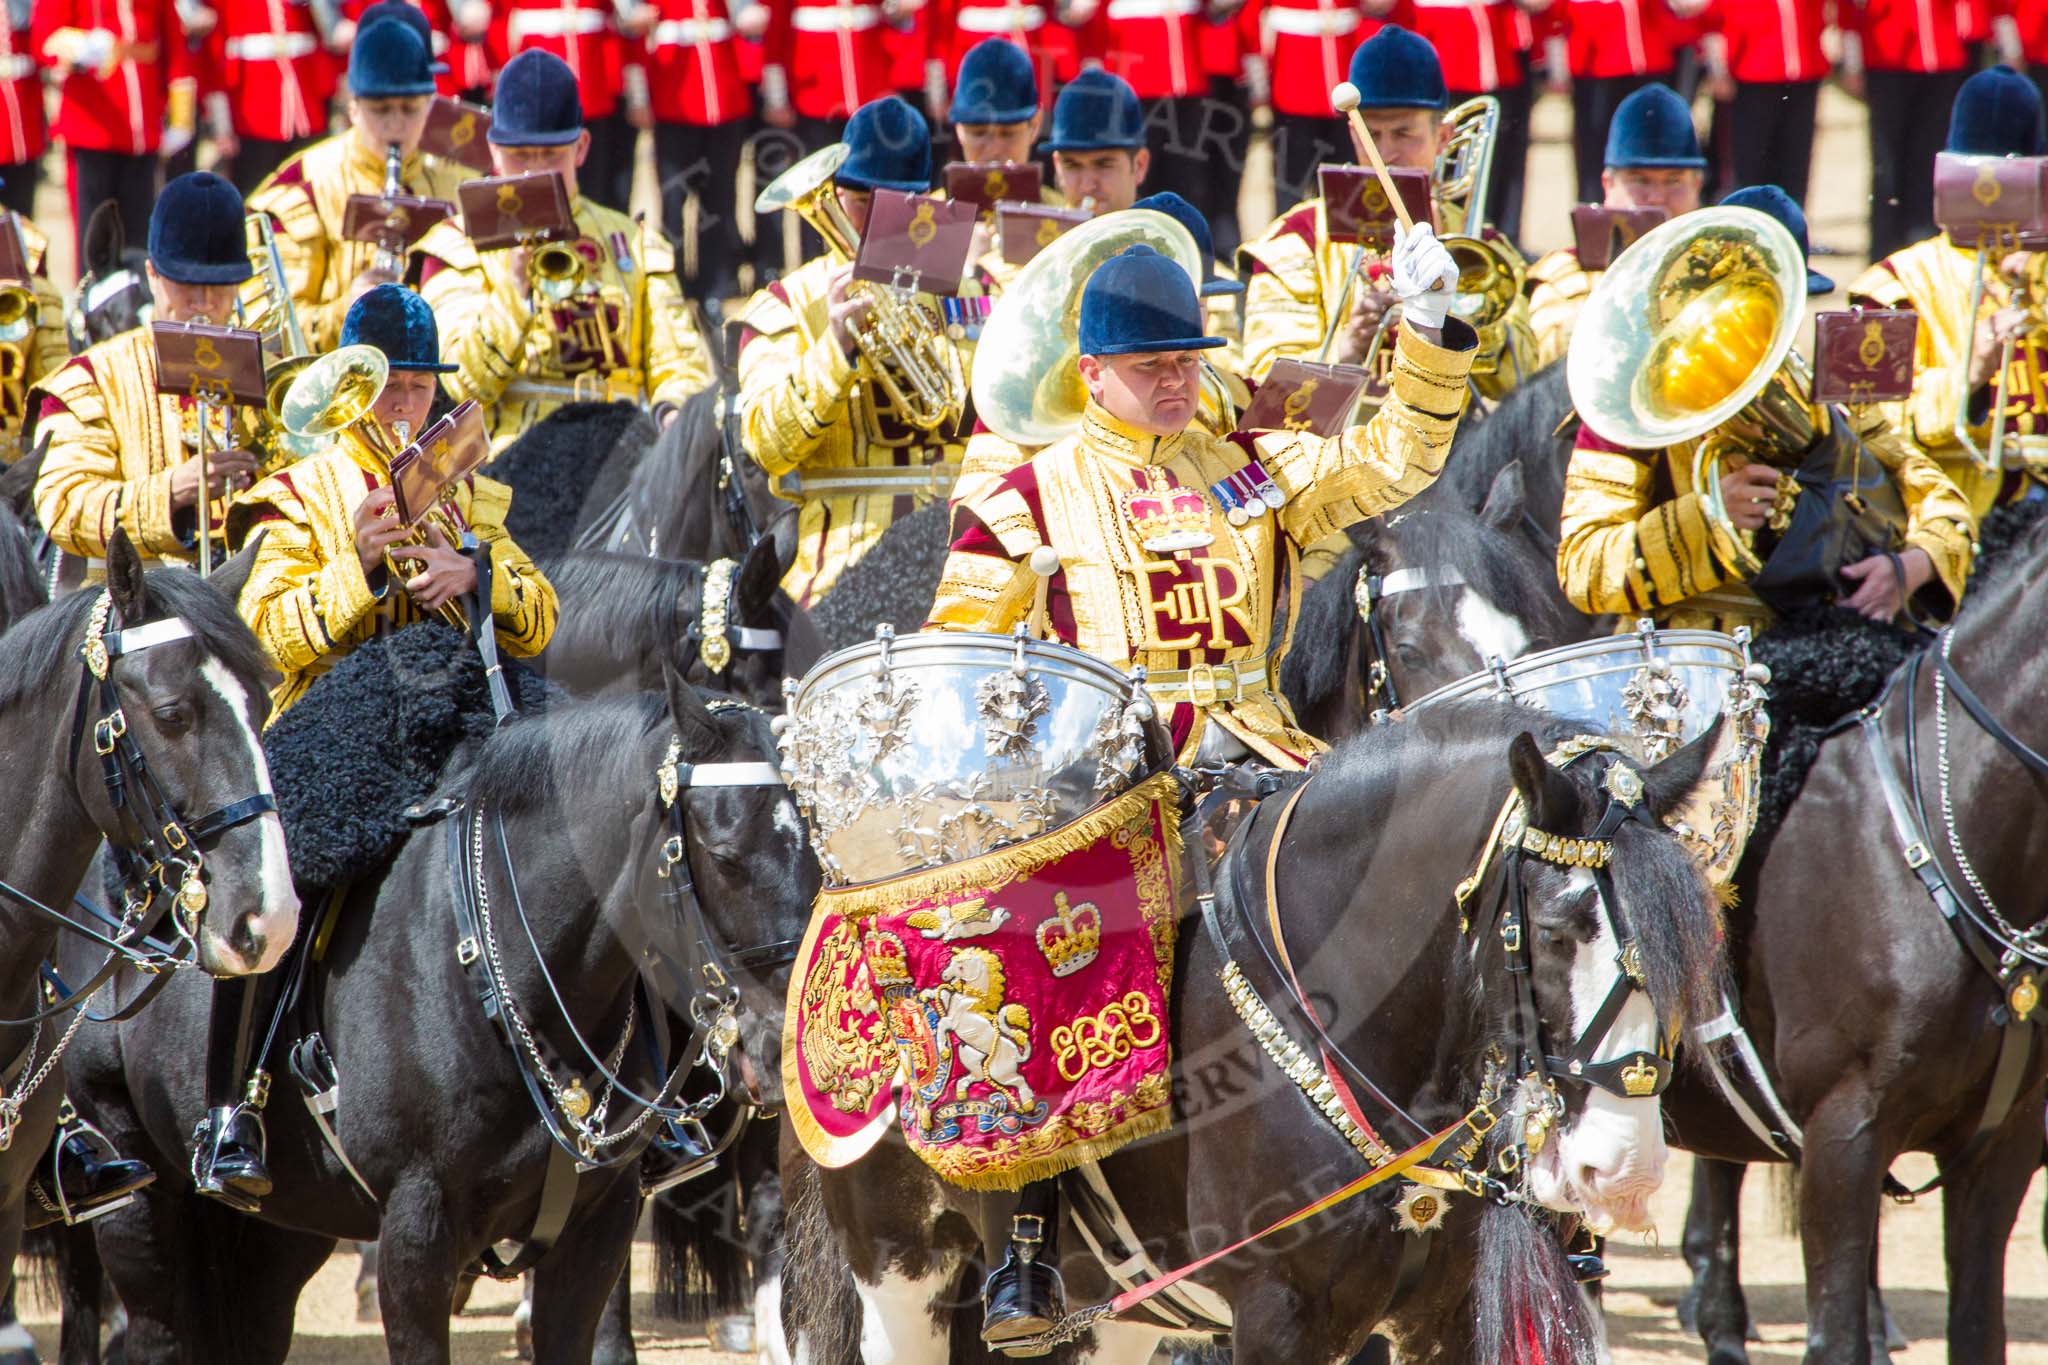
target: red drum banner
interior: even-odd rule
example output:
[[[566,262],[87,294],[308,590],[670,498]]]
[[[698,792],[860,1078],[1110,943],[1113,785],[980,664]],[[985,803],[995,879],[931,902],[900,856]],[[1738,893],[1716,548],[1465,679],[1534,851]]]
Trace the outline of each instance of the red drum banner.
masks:
[[[808,1152],[825,1166],[847,1165],[870,1149],[886,1128],[892,1101],[908,1144],[943,1178],[968,1188],[1011,1189],[1101,1156],[1170,1124],[1168,1003],[1173,959],[1179,850],[1174,782],[1162,774],[1048,834],[962,862],[884,882],[823,892],[792,979],[782,1067],[794,1125]]]

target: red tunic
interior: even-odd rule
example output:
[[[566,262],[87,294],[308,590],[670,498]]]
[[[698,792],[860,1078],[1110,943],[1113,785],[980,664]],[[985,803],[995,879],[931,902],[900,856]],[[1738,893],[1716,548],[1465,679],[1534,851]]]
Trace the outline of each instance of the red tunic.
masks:
[[[313,137],[326,131],[328,108],[338,81],[339,64],[325,49],[308,6],[280,0],[214,0],[218,21],[207,46],[214,79],[209,86],[227,94],[235,131],[240,136],[279,141]]]
[[[1306,117],[1337,118],[1329,99],[1331,88],[1348,79],[1349,60],[1356,47],[1390,21],[1413,27],[1414,12],[1407,0],[1399,0],[1394,10],[1383,16],[1367,15],[1358,0],[1267,0],[1260,21],[1270,76],[1272,108],[1278,113]]]
[[[496,0],[488,44],[497,70],[514,55],[533,47],[547,51],[564,60],[576,75],[585,120],[608,119],[620,106],[626,45],[615,24],[615,10],[609,0]]]
[[[945,72],[949,90],[957,79],[959,63],[969,49],[987,38],[1000,37],[1016,43],[1032,57],[1039,76],[1041,108],[1049,108],[1053,84],[1069,81],[1079,70],[1079,41],[1077,32],[1055,20],[1051,0],[933,0],[931,21],[934,34],[940,35],[934,51],[946,61]]]
[[[1826,19],[1823,0],[1717,0],[1704,18],[1709,31],[1719,34],[1725,42],[1729,75],[1742,82],[1771,83],[1811,81],[1825,78],[1830,68],[1820,42]]]
[[[67,32],[101,32],[113,36],[115,58],[102,70],[73,70],[61,80],[54,134],[75,148],[135,155],[153,154],[161,144],[171,85],[195,80],[199,65],[170,0],[36,0],[32,21],[33,47],[44,65],[56,67],[62,57],[59,48]]]
[[[33,53],[29,28],[12,29],[0,24],[0,164],[14,165],[38,159],[46,151],[48,136],[41,78]]]
[[[1864,6],[1844,5],[1838,17],[1844,28],[1860,35],[1864,67],[1874,70],[1928,73],[1956,71],[1965,66],[1966,58],[1956,0],[1868,0]],[[1946,111],[1929,111],[1929,117],[1946,117]]]
[[[891,53],[878,0],[771,0],[771,20],[764,53],[765,65],[779,67],[787,74],[791,105],[800,116],[817,119],[845,119],[864,104],[895,92]]]
[[[1105,0],[1082,35],[1082,56],[1099,60],[1106,69],[1128,82],[1139,98],[1147,100],[1194,95],[1207,91],[1207,75],[1203,64],[1200,29],[1205,8],[1203,0]]]
[[[645,41],[653,117],[662,122],[714,127],[751,116],[753,108],[752,92],[740,66],[737,40],[725,0],[659,0],[660,19]]]
[[[1668,76],[1675,68],[1677,51],[1690,41],[1689,25],[1675,16],[1661,0],[1565,0],[1569,69],[1575,79],[1597,79],[1632,76]]]
[[[1519,54],[1526,44],[1526,20],[1512,0],[1413,0],[1415,29],[1432,43],[1438,53],[1448,90],[1466,93],[1489,93],[1523,84]]]

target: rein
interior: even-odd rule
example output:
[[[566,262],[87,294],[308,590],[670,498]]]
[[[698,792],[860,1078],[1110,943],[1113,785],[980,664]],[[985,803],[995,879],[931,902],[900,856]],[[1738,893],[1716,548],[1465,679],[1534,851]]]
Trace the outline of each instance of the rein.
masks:
[[[0,1019],[0,1026],[22,1026],[41,1022],[81,1005],[126,964],[153,979],[135,1001],[109,1019],[127,1018],[166,984],[169,969],[196,966],[198,928],[208,903],[203,845],[232,829],[277,809],[274,794],[264,790],[187,821],[156,779],[129,728],[110,674],[114,659],[193,637],[189,623],[173,617],[118,631],[107,630],[112,598],[104,590],[90,611],[85,638],[78,652],[84,667],[74,706],[69,748],[71,769],[76,773],[88,727],[108,799],[122,832],[106,841],[125,890],[119,918],[94,909],[92,915],[108,927],[103,931],[0,880],[0,894],[42,918],[107,950],[109,957],[79,989],[59,993],[47,1008],[21,1019]],[[150,936],[168,910],[177,936],[169,944]]]

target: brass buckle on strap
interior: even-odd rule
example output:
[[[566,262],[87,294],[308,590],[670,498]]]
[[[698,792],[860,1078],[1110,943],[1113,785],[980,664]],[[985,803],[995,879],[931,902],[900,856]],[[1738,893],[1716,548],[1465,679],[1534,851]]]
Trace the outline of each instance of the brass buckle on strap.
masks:
[[[94,744],[97,755],[104,756],[112,754],[118,741],[127,734],[124,711],[117,708],[96,723],[94,730]]]

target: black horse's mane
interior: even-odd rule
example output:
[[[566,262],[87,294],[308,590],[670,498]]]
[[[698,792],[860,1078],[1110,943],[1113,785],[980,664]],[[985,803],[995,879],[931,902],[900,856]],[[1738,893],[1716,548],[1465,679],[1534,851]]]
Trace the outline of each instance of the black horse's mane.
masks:
[[[544,564],[544,572],[561,597],[576,600],[579,619],[576,629],[607,637],[644,638],[665,650],[674,643],[675,603],[686,593],[693,597],[701,591],[705,575],[703,566],[695,561],[656,559],[641,555],[596,551],[571,551]]]
[[[1324,796],[1339,808],[1388,809],[1405,787],[1413,796],[1434,773],[1464,771],[1504,772],[1508,746],[1519,734],[1529,733],[1547,754],[1573,736],[1589,733],[1586,726],[1510,703],[1479,700],[1443,704],[1408,716],[1396,724],[1369,726],[1339,744],[1320,762],[1316,781],[1335,789]],[[1717,1009],[1724,968],[1718,911],[1704,889],[1694,865],[1674,836],[1630,822],[1619,831],[1612,873],[1615,889],[1643,951],[1648,991],[1661,1017],[1703,1021]],[[1701,746],[1644,773],[1648,805],[1662,810],[1694,786],[1707,756]],[[1587,760],[1565,769],[1585,801],[1585,834],[1604,811],[1606,798],[1592,787],[1601,765]],[[1505,785],[1481,801],[1489,823],[1509,792]]]
[[[35,558],[28,531],[14,508],[4,500],[4,480],[0,480],[0,631],[48,602],[47,590]]]
[[[1555,531],[1561,509],[1566,460],[1566,452],[1552,434],[1572,409],[1563,360],[1544,368],[1508,393],[1491,412],[1462,422],[1439,483],[1451,490],[1461,505],[1475,512],[1484,505],[1495,478],[1513,461],[1521,459],[1528,482],[1530,516],[1540,525]]]
[[[191,573],[161,569],[144,575],[154,620],[177,616],[188,623],[201,650],[216,658],[244,682],[265,692],[275,679],[275,670],[259,641],[237,613],[233,601]],[[82,668],[77,652],[83,640],[85,621],[100,594],[96,590],[71,594],[24,617],[0,639],[0,707],[9,706],[72,675],[74,669]]]
[[[552,708],[544,715],[500,728],[476,753],[461,779],[472,799],[506,811],[546,809],[573,784],[570,798],[591,805],[594,797],[637,804],[639,795],[652,789],[656,776],[646,765],[647,739],[657,726],[668,723],[665,698],[656,692],[587,700]]]
[[[505,524],[513,539],[535,560],[544,560],[569,549],[578,528],[625,489],[634,470],[647,461],[642,454],[658,441],[652,419],[631,403],[566,403],[507,446],[482,472],[515,490]]]
[[[919,630],[930,613],[950,545],[950,513],[945,502],[935,501],[893,522],[871,548],[843,572],[831,590],[810,608],[811,621],[828,649],[840,649],[867,641],[878,623],[890,623],[900,632]]]

